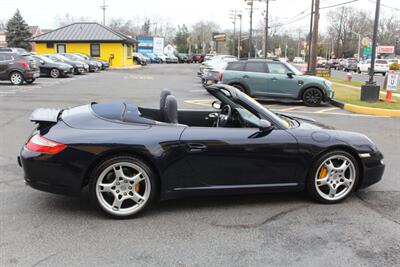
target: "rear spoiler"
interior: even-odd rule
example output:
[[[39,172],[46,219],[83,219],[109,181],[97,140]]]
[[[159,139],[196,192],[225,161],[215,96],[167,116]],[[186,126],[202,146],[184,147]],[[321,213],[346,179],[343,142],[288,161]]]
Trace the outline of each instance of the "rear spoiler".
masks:
[[[63,109],[56,109],[42,108],[38,108],[33,111],[30,117],[30,121],[32,122],[39,123],[43,122],[46,123],[56,123],[58,120],[60,114],[62,113]]]

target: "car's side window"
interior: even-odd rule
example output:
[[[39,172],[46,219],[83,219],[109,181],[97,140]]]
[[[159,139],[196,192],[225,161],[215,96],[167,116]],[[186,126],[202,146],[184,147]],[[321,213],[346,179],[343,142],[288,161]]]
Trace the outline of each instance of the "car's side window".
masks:
[[[245,63],[241,62],[234,62],[236,63],[232,63],[228,64],[227,70],[239,71],[243,71],[244,69]]]
[[[278,63],[270,62],[272,63],[267,63],[268,67],[269,73],[276,74],[286,74],[290,71],[283,65],[284,64]]]
[[[266,73],[266,68],[265,63],[261,62],[247,62],[245,67],[245,71],[249,72],[253,72]]]

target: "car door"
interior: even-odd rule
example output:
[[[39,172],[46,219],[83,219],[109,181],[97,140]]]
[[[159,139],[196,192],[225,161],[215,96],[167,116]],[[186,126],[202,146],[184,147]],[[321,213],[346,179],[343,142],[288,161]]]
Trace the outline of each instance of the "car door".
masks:
[[[8,70],[13,64],[13,57],[9,54],[3,54],[1,55],[0,56],[0,78],[3,79],[8,79]]]
[[[271,78],[267,72],[266,63],[261,61],[259,62],[247,62],[245,66],[244,71],[242,74],[242,78],[248,86],[249,91],[250,95],[255,96],[270,96],[270,90]]]
[[[292,75],[288,75],[288,73],[292,73],[290,69],[280,62],[268,62],[267,65],[270,78],[271,82],[270,88],[270,92],[271,96],[278,97],[297,97],[300,87],[302,83],[298,76]]]
[[[187,165],[193,170],[192,177],[194,178],[183,182],[183,186],[196,188],[197,187],[232,188],[243,185],[247,186],[250,188],[276,186],[280,184],[294,184],[295,182],[297,143],[293,136],[284,130],[273,130],[264,135],[257,135],[260,129],[254,128],[233,128],[199,127],[187,127],[181,135],[181,143],[185,149]]]

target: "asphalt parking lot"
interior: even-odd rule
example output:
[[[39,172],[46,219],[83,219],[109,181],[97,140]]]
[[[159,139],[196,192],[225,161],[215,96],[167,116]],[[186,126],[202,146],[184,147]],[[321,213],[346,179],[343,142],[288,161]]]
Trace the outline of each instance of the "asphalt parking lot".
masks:
[[[198,198],[162,202],[135,219],[125,220],[111,220],[96,212],[89,203],[87,193],[83,192],[81,198],[73,198],[40,192],[24,186],[22,169],[15,163],[19,150],[33,128],[28,119],[32,110],[38,107],[70,107],[95,101],[99,102],[128,99],[144,106],[158,107],[160,90],[166,88],[172,90],[182,108],[203,108],[210,105],[211,99],[196,76],[198,64],[152,65],[136,70],[110,71],[60,79],[41,78],[32,85],[12,86],[5,81],[0,84],[0,266],[114,266],[125,265],[140,266],[322,266],[400,266],[400,118],[376,117],[351,113],[329,105],[316,108],[307,108],[296,103],[262,102],[272,109],[295,114],[305,115],[340,129],[365,133],[375,142],[385,156],[386,170],[382,182],[355,194],[342,204],[332,205],[322,205],[314,203],[301,193]]]

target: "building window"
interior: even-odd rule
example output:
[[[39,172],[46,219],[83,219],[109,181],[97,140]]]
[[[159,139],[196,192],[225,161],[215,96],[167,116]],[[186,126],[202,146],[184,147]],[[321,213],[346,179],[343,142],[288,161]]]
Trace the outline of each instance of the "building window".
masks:
[[[127,57],[130,58],[132,57],[132,48],[129,44],[127,47]]]
[[[66,53],[66,45],[64,44],[57,44],[57,53]]]
[[[47,48],[54,48],[54,43],[51,42],[47,42],[46,45]]]
[[[93,57],[100,57],[100,44],[90,44],[90,55]]]

